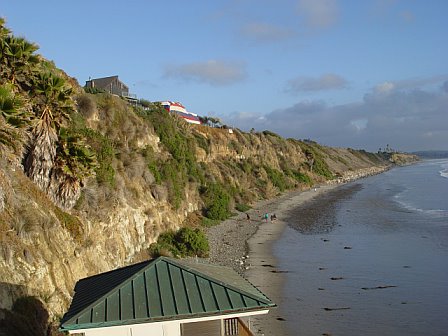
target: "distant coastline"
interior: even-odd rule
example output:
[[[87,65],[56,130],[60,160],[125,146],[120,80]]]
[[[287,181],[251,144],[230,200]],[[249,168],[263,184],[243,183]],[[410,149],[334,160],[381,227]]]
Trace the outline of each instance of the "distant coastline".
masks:
[[[413,152],[412,154],[416,155],[423,159],[437,159],[448,158],[448,150],[435,150],[433,151],[421,151]]]

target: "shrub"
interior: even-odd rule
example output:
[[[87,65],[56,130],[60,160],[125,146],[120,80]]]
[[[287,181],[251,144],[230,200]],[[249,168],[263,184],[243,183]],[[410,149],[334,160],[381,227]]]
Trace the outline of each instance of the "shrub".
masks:
[[[208,228],[216,225],[220,223],[222,221],[218,220],[214,220],[206,217],[203,217],[201,221],[201,225]]]
[[[233,140],[231,140],[228,144],[229,149],[234,149],[237,153],[238,154],[242,154],[243,150],[243,148],[241,144],[237,141]]]
[[[310,169],[315,173],[324,177],[328,180],[333,179],[334,177],[326,162],[325,161],[323,156],[321,152],[323,150],[321,146],[315,142],[309,141],[302,141],[298,143],[302,150],[305,154],[308,159],[312,162]]]
[[[57,207],[53,208],[56,216],[60,222],[70,233],[75,240],[79,242],[82,240],[83,232],[83,227],[81,221],[76,217],[70,214],[63,211]]]
[[[284,174],[278,170],[270,167],[269,166],[265,166],[264,168],[267,174],[273,185],[279,189],[281,191],[283,191],[287,189],[287,183]]]
[[[245,212],[251,209],[251,207],[245,204],[242,204],[238,203],[237,205],[236,203],[235,209],[241,212]]]
[[[98,132],[88,128],[85,128],[79,131],[86,137],[88,143],[95,152],[98,164],[95,170],[97,182],[100,184],[106,184],[110,186],[115,186],[115,171],[112,165],[113,160],[115,156],[115,149],[112,142],[105,136]]]
[[[294,179],[303,184],[311,186],[313,183],[312,179],[306,173],[302,173],[299,171],[291,171],[291,173]]]
[[[189,256],[197,256],[204,257],[208,256],[209,246],[207,238],[203,232],[199,229],[194,229],[187,227],[185,227],[176,232],[172,231],[165,232],[160,235],[157,242],[151,245],[148,251],[152,257],[170,254],[174,256],[184,257]]]
[[[207,238],[203,232],[199,229],[194,229],[186,227],[179,230],[176,235],[176,242],[177,248],[182,256],[192,256],[207,257],[209,250],[209,246]]]
[[[163,163],[159,169],[162,180],[166,182],[168,189],[168,200],[176,209],[179,208],[184,195],[184,190],[186,183],[186,179],[185,172],[182,166],[178,162],[174,160],[170,160],[170,161]]]
[[[268,130],[264,130],[262,133],[266,136],[270,136],[278,138],[282,139],[281,138],[278,134],[277,134],[273,132]]]
[[[202,135],[198,134],[194,134],[197,144],[200,148],[204,149],[207,154],[210,154],[210,142],[207,138]]]
[[[84,87],[84,91],[87,93],[94,94],[102,93],[106,93],[106,90],[100,88],[92,87]]]
[[[328,166],[325,161],[321,158],[319,158],[314,161],[313,171],[317,174],[322,176],[329,180],[334,178],[334,177]]]
[[[96,110],[96,103],[92,97],[88,94],[81,94],[76,98],[76,102],[78,109],[79,113],[83,116],[87,118],[91,118],[94,114]]]
[[[247,160],[245,160],[240,163],[240,167],[244,172],[245,173],[251,175],[254,168],[253,164],[249,161]]]
[[[169,152],[172,158],[167,161],[160,161],[152,160],[152,162],[148,162],[148,166],[158,183],[162,182],[166,183],[169,191],[169,201],[175,208],[179,208],[181,202],[184,198],[184,188],[188,181],[194,181],[203,183],[205,179],[203,170],[196,160],[195,153],[197,142],[193,136],[179,129],[177,118],[174,118],[161,107],[153,106],[153,108],[144,112],[141,116],[150,121],[152,124],[156,133],[159,137],[161,142]],[[204,141],[203,146],[207,147]]]
[[[149,108],[153,107],[153,104],[149,101],[144,99],[140,99],[138,102],[139,104],[145,108]]]
[[[211,219],[220,220],[224,220],[229,217],[230,213],[229,208],[231,197],[223,187],[223,186],[217,183],[213,183],[206,187],[203,191],[202,195],[205,205],[205,216]]]

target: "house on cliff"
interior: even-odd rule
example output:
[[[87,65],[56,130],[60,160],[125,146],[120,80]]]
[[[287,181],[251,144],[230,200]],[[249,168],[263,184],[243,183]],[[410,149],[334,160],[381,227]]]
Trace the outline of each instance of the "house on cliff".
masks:
[[[175,114],[189,123],[196,124],[201,124],[200,118],[197,114],[190,112],[187,111],[184,105],[183,106],[180,102],[164,101],[159,103],[167,110],[167,111]]]
[[[254,334],[250,331],[250,316],[268,313],[269,309],[275,306],[264,294],[230,268],[215,265],[175,260],[164,257],[157,258],[80,280],[75,287],[75,293],[70,307],[61,322],[61,330],[74,334],[88,336],[142,336],[146,335],[175,336],[212,336],[234,335],[249,336]]]
[[[87,88],[95,88],[103,90],[107,92],[127,99],[133,101],[137,101],[136,95],[129,92],[129,87],[119,80],[118,76],[116,75],[114,76],[107,77],[92,79],[87,80],[85,86]]]

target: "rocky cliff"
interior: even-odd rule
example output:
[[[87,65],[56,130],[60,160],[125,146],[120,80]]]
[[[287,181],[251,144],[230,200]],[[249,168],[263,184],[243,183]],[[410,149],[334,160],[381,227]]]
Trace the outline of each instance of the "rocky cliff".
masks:
[[[97,149],[98,156],[110,147],[112,151],[109,158],[105,156],[100,160],[96,175],[84,180],[80,197],[72,209],[63,210],[59,207],[25,175],[18,161],[2,156],[0,163],[0,294],[1,298],[0,307],[9,309],[19,296],[34,295],[42,299],[52,314],[62,315],[70,301],[75,282],[82,277],[109,270],[148,257],[147,250],[162,232],[189,225],[189,214],[196,213],[201,216],[204,205],[200,188],[209,183],[221,183],[232,197],[233,204],[248,204],[259,199],[272,197],[288,189],[309,187],[315,183],[322,183],[329,180],[341,182],[359,175],[383,169],[390,164],[380,156],[356,150],[325,147],[314,143],[282,138],[269,132],[245,133],[241,131],[190,125],[159,110],[149,112],[131,107],[119,98],[111,96],[84,95],[82,99],[90,99],[92,111],[74,117],[73,127],[88,130],[92,135],[88,142]],[[192,162],[175,160],[176,155],[185,155],[192,154]],[[167,135],[156,127],[171,125],[173,134]],[[158,119],[149,120],[147,114],[155,113]],[[177,145],[171,148],[169,142],[179,138]]]
[[[22,308],[31,304],[22,298],[35,297],[42,305],[39,309],[48,311],[51,320],[58,320],[69,306],[75,282],[81,278],[116,268],[149,257],[148,249],[162,233],[186,226],[200,227],[204,219],[223,219],[240,206],[248,206],[256,200],[268,198],[291,189],[306,189],[318,183],[338,183],[386,169],[392,164],[384,155],[349,149],[325,147],[314,142],[285,139],[269,131],[246,133],[236,129],[191,125],[153,104],[131,105],[124,99],[105,93],[86,94],[74,81],[43,58],[27,58],[31,68],[21,68],[22,76],[17,76],[18,71],[6,54],[2,54],[0,89],[0,230],[0,333],[5,322],[21,326],[26,319]],[[2,25],[2,38],[9,43],[27,43],[17,40]],[[212,190],[224,197],[215,200]]]

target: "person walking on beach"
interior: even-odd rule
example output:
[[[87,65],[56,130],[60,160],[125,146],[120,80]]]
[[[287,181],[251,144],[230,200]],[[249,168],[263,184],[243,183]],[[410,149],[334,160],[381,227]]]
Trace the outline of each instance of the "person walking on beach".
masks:
[[[269,218],[269,214],[267,213],[265,213],[263,217],[266,221],[267,224]]]

